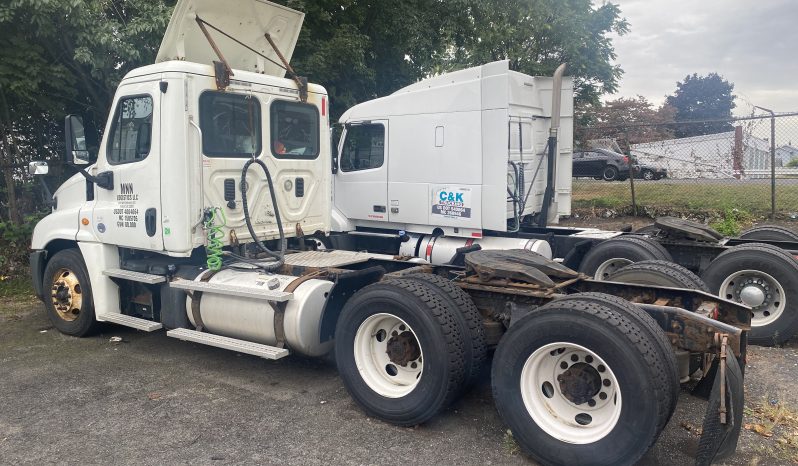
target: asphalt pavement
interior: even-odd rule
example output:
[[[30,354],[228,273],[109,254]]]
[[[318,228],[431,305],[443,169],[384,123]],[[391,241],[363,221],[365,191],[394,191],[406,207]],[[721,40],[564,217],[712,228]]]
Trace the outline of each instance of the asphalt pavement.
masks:
[[[430,464],[449,465],[478,464],[535,464],[518,451],[493,406],[487,370],[481,382],[454,405],[427,424],[413,428],[401,428],[367,417],[348,396],[331,361],[306,359],[293,356],[274,362],[168,338],[162,331],[149,334],[111,325],[99,335],[82,339],[60,335],[46,319],[41,303],[7,302],[0,313],[0,464],[253,464]],[[793,387],[798,373],[798,353],[794,346],[781,349],[752,349],[746,382],[749,399],[767,397],[797,407],[798,393]],[[695,428],[700,425],[705,404],[683,392],[677,411],[659,441],[640,464],[653,465],[688,465],[699,441]],[[772,440],[745,430],[736,455],[723,464],[788,464],[786,457],[772,448]],[[112,342],[110,337],[121,337],[122,342]]]

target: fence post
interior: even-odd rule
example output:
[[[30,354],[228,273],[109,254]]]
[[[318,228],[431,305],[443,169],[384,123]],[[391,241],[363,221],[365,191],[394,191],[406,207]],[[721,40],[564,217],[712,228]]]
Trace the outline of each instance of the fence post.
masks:
[[[633,209],[633,215],[636,217],[638,213],[636,201],[635,184],[635,178],[633,156],[631,155],[631,151],[629,151],[628,159],[629,171],[629,177],[631,189],[631,197]]]
[[[770,148],[771,184],[771,220],[775,220],[776,212],[776,194],[775,159],[776,161],[775,154],[775,111],[759,106],[754,106],[754,107],[764,111],[771,115],[771,127]]]

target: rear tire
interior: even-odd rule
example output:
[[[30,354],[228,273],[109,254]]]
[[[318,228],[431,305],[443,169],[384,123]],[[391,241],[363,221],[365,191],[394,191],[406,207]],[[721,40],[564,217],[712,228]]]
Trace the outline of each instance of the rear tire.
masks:
[[[598,280],[604,280],[618,270],[633,263],[648,260],[657,260],[672,261],[672,257],[664,247],[654,240],[641,236],[623,236],[604,241],[593,247],[588,251],[579,267],[579,271]]]
[[[648,170],[644,170],[641,175],[641,178],[644,180],[650,181],[655,179],[655,175],[652,171]]]
[[[798,261],[787,252],[777,247],[765,244],[753,243],[734,247],[717,256],[709,265],[702,277],[712,292],[722,297],[747,304],[753,308],[752,328],[748,335],[749,343],[765,346],[780,345],[792,338],[798,331],[798,312],[795,308],[798,303]]]
[[[336,327],[335,354],[339,372],[346,388],[354,400],[371,416],[403,426],[412,426],[425,422],[451,403],[459,393],[465,378],[465,350],[459,324],[452,310],[434,291],[413,280],[393,279],[363,287],[345,304]]]
[[[84,260],[78,249],[66,249],[55,254],[48,262],[44,272],[43,279],[45,299],[45,306],[48,317],[56,329],[65,334],[78,337],[88,336],[98,329],[100,325],[95,318],[92,290]]]
[[[613,166],[606,166],[602,173],[602,179],[606,181],[613,181],[617,179],[619,174],[618,169]]]
[[[412,273],[403,277],[403,279],[418,281],[438,292],[440,298],[448,303],[461,325],[461,333],[468,336],[466,346],[466,381],[463,387],[463,391],[470,387],[479,377],[487,357],[487,347],[484,330],[483,320],[481,315],[468,294],[460,288],[444,278],[438,275],[427,273]]]
[[[667,355],[656,345],[652,345],[641,325],[615,306],[573,295],[573,299],[560,299],[540,307],[511,326],[498,345],[492,368],[492,384],[497,409],[523,450],[542,464],[581,464],[604,465],[635,464],[655,441],[668,416],[667,409],[672,403],[668,382]]]
[[[709,293],[709,289],[700,277],[687,269],[679,265],[672,262],[657,260],[649,260],[635,263],[627,266],[614,273],[607,278],[608,281],[637,284],[691,289],[703,291]]]
[[[798,242],[798,234],[784,227],[776,225],[761,225],[743,231],[739,238],[744,239],[766,241],[777,241]]]

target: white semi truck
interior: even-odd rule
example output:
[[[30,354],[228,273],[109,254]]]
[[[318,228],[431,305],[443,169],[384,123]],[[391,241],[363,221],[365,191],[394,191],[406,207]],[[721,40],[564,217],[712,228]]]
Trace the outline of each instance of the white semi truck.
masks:
[[[658,219],[656,226],[639,233],[556,227],[560,216],[570,215],[571,199],[573,123],[573,88],[570,78],[562,78],[562,67],[553,78],[531,77],[509,70],[506,60],[426,79],[385,97],[355,105],[340,117],[343,132],[334,164],[332,234],[324,243],[337,248],[374,251],[420,258],[437,265],[449,263],[459,248],[505,249],[524,248],[562,261],[566,266],[598,279],[611,279],[667,286],[684,286],[654,264],[645,270],[619,272],[624,266],[646,260],[674,262],[697,274],[705,281],[695,286],[750,306],[754,312],[750,342],[762,345],[782,344],[798,332],[798,238],[798,234],[779,227],[763,226],[735,239],[725,238],[705,226],[673,218]]]
[[[544,241],[478,237],[482,231],[506,228],[505,204],[518,228],[522,217],[546,209],[539,197],[554,206],[550,212],[567,212],[567,190],[548,192],[536,180],[543,138],[557,139],[545,108],[561,94],[559,79],[534,78],[509,71],[503,62],[459,73],[455,81],[473,81],[474,86],[447,86],[443,76],[436,83],[462,111],[458,117],[477,124],[479,134],[466,133],[427,114],[424,125],[401,119],[401,105],[388,121],[363,116],[348,125],[334,183],[326,89],[297,76],[288,64],[304,15],[262,0],[241,0],[231,4],[207,0],[179,0],[154,64],[128,72],[118,87],[97,154],[88,149],[81,118],[66,117],[66,162],[80,170],[54,192],[52,213],[37,224],[32,239],[31,269],[34,287],[56,329],[71,336],[88,336],[102,325],[122,325],[149,332],[165,330],[165,336],[271,359],[295,353],[316,357],[333,351],[344,386],[368,415],[406,427],[425,422],[457,398],[478,377],[492,349],[491,376],[496,407],[524,451],[543,464],[633,464],[652,446],[674,412],[681,383],[699,380],[696,393],[709,398],[697,464],[735,452],[743,410],[742,380],[751,311],[745,306],[696,289],[695,279],[677,268],[668,270],[684,286],[666,287],[593,280],[549,259],[551,253]],[[463,235],[484,242],[485,250],[461,250],[443,265],[410,255],[315,247],[316,243],[380,239],[406,244],[409,233],[376,232],[374,226],[393,218],[395,224],[414,225],[416,234],[435,234],[440,238]],[[422,138],[439,152],[418,155],[417,178],[406,168],[390,179],[393,158],[378,155],[386,143],[400,147],[403,139]],[[472,155],[474,143],[513,161],[500,167]],[[332,206],[333,196],[358,198],[344,219]],[[440,183],[430,173],[456,169],[468,182]],[[501,147],[514,126],[520,128],[518,146]],[[328,235],[346,221],[355,226],[348,235]],[[551,143],[547,158],[568,158],[566,145],[556,154]],[[32,173],[46,173],[46,163],[32,163]],[[437,218],[442,232],[423,229]],[[561,174],[545,172],[567,183],[566,168]],[[380,141],[379,132],[402,136]],[[431,110],[444,108],[423,96]],[[459,154],[469,157],[465,165],[455,161]]]

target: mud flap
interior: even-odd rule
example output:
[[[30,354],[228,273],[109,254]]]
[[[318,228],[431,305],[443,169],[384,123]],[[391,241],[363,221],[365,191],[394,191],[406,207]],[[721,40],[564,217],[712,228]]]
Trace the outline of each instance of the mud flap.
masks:
[[[740,364],[729,347],[724,344],[725,356],[718,358],[721,365],[716,372],[703,423],[703,427],[695,462],[696,466],[708,466],[716,459],[727,457],[735,452],[742,425],[744,404],[743,375]]]

